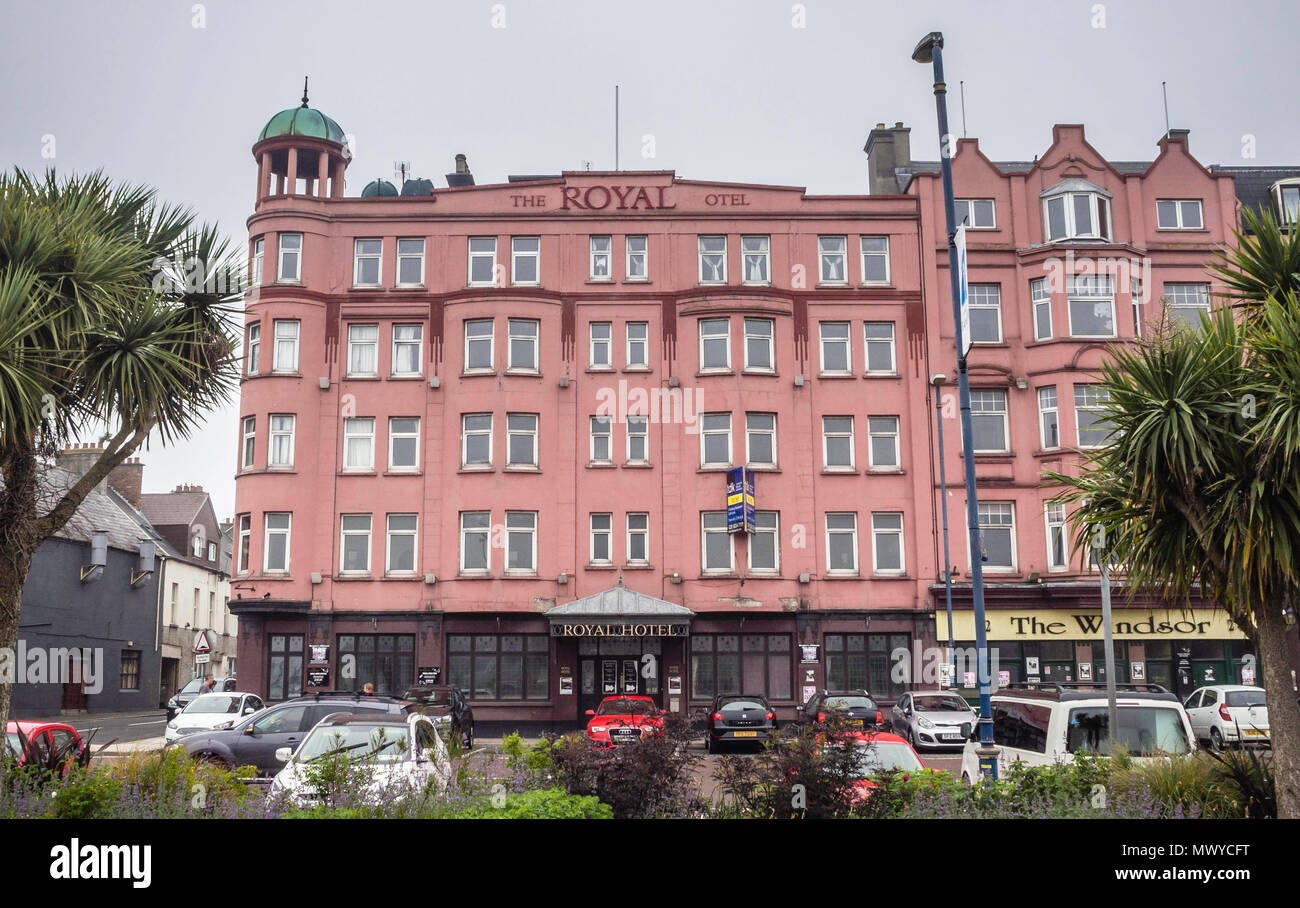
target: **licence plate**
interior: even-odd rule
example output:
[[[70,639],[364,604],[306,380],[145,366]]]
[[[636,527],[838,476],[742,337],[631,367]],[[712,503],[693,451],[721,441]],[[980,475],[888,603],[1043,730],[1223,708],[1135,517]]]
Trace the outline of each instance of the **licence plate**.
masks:
[[[945,740],[950,740],[957,741],[964,740],[964,736],[959,733],[954,733],[950,732],[948,733],[944,733],[940,736]]]
[[[849,720],[848,724],[852,726],[863,726],[863,720],[859,719],[852,719],[854,720]]]
[[[1260,730],[1256,729],[1243,729],[1243,734],[1247,736],[1263,736],[1264,732]]]
[[[733,731],[733,737],[742,738],[757,738],[757,731]]]

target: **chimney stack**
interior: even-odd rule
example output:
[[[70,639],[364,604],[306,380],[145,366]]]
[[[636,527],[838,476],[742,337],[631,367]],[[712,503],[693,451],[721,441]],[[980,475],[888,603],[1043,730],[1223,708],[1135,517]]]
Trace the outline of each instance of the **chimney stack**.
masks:
[[[1182,140],[1185,149],[1190,155],[1190,146],[1189,139],[1190,129],[1182,128],[1171,128],[1167,136],[1171,139]]]
[[[911,168],[910,147],[910,129],[898,121],[891,129],[882,122],[872,129],[864,148],[868,158],[869,180],[869,193],[874,194],[899,194],[903,189],[896,170]]]
[[[455,172],[446,175],[448,187],[475,186],[475,180],[469,168],[466,155],[462,153],[455,156]]]
[[[89,443],[74,443],[60,451],[56,456],[56,466],[79,477],[84,476],[94,465],[104,453],[103,448],[97,444]],[[95,491],[103,492],[106,484],[104,480],[95,487]]]
[[[142,483],[144,467],[139,457],[128,458],[128,459],[111,471],[107,477],[107,484],[115,490],[135,508],[140,510],[142,503]]]

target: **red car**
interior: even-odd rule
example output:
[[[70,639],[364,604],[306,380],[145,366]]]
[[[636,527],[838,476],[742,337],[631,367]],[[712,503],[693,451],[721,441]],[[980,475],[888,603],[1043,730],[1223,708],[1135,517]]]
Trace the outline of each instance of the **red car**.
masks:
[[[923,771],[925,768],[919,756],[906,739],[896,734],[883,732],[861,732],[848,734],[842,740],[844,746],[854,747],[858,752],[855,769],[862,777],[853,783],[855,790],[851,800],[856,803],[868,797],[877,784],[866,777],[887,772],[901,772],[905,774]]]
[[[8,721],[6,729],[5,748],[6,754],[15,757],[19,767],[32,762],[37,762],[64,775],[74,763],[87,764],[90,751],[74,727],[63,723]]]
[[[608,747],[636,742],[647,736],[664,734],[664,712],[658,709],[652,697],[640,695],[618,695],[604,698],[596,710],[587,710],[586,715],[590,717],[586,732],[589,743],[597,747]]]

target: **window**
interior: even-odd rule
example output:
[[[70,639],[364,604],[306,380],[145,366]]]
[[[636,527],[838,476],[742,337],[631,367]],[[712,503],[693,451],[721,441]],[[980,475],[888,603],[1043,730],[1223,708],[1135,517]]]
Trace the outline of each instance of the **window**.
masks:
[[[866,370],[868,374],[892,374],[896,373],[895,357],[894,326],[893,322],[866,322],[864,326],[865,330],[866,360]]]
[[[247,331],[246,374],[255,375],[259,372],[260,358],[261,322],[256,322],[249,325]]]
[[[534,372],[538,371],[538,350],[539,324],[538,320],[520,319],[508,319],[508,370],[517,371]]]
[[[290,540],[292,514],[287,512],[268,512],[265,516],[264,549],[264,562],[263,571],[268,572],[287,572],[289,568]]]
[[[1000,343],[1002,338],[1000,284],[970,284],[968,297],[971,338],[972,343]]]
[[[825,468],[829,470],[840,469],[852,470],[855,466],[853,416],[825,416],[822,421],[823,429],[823,455]]]
[[[1074,393],[1077,437],[1079,448],[1092,448],[1104,446],[1113,428],[1107,417],[1107,409],[1110,401],[1109,392],[1099,386],[1090,384],[1074,384]]]
[[[394,324],[393,331],[392,374],[403,376],[417,376],[421,374],[422,362],[422,324]]]
[[[868,417],[869,441],[869,464],[871,468],[879,470],[900,470],[899,447],[899,417]]]
[[[539,273],[540,237],[513,237],[511,241],[512,253],[512,284],[538,284],[540,280]]]
[[[382,239],[357,239],[354,243],[354,286],[363,287],[378,287],[381,283]]]
[[[1202,209],[1202,200],[1180,200],[1158,199],[1157,204],[1157,224],[1159,229],[1185,229],[1190,230],[1203,228]]]
[[[607,369],[612,368],[612,323],[606,322],[592,322],[589,326],[589,367],[593,369]]]
[[[252,469],[254,465],[255,443],[255,429],[256,417],[250,416],[244,418],[242,422],[241,469],[247,470]]]
[[[1279,182],[1274,188],[1279,220],[1284,225],[1294,225],[1297,221],[1297,214],[1300,209],[1300,182]]]
[[[906,674],[893,672],[897,653],[911,653],[911,637],[906,634],[829,634],[824,637],[826,661],[826,687],[832,690],[869,690],[873,696],[898,698],[908,687],[910,680]]]
[[[250,282],[252,286],[258,286],[262,284],[263,280],[265,249],[265,238],[260,237],[253,241],[253,248],[252,269],[250,277]]]
[[[273,372],[296,372],[298,368],[298,344],[300,323],[296,320],[276,320],[273,324],[275,343],[273,365]]]
[[[826,533],[827,569],[830,574],[856,574],[858,570],[858,557],[856,512],[826,513]]]
[[[887,513],[877,512],[872,514],[873,554],[873,571],[877,573],[903,573],[905,569],[905,562],[903,542],[903,513]]]
[[[193,589],[192,614],[191,626],[195,627],[199,627],[200,589]],[[200,552],[195,552],[196,557]]]
[[[1014,505],[1010,502],[979,502],[978,507],[978,515],[982,552],[985,570],[1015,570]]]
[[[341,560],[340,567],[341,573],[347,574],[368,573],[370,569],[370,554],[372,517],[368,514],[360,514],[348,515],[341,515]]]
[[[394,471],[417,471],[419,466],[420,419],[411,417],[391,417],[389,421],[389,470]]]
[[[972,440],[974,452],[1009,452],[1007,416],[1007,392],[1002,390],[971,390],[972,427]]]
[[[1010,706],[996,705],[993,710],[994,741],[999,745],[1040,753],[1046,753],[1051,712],[1050,707],[1016,703]]]
[[[846,238],[842,236],[819,236],[818,241],[819,265],[819,279],[821,283],[839,284],[847,282],[847,247]]]
[[[468,242],[469,246],[469,284],[480,286],[491,286],[496,284],[496,261],[497,239],[493,237],[470,237]]]
[[[294,464],[294,446],[296,417],[292,414],[271,414],[269,418],[268,468],[292,468]]]
[[[626,458],[627,463],[648,463],[648,418],[644,416],[628,416],[626,420],[626,439],[627,443]]]
[[[732,462],[731,445],[731,413],[706,413],[701,416],[701,467],[730,467]]]
[[[248,572],[251,543],[251,514],[244,514],[239,516],[238,531],[238,548],[236,566],[237,573],[243,574]],[[173,584],[173,615],[175,611],[175,604],[176,584]]]
[[[374,418],[344,418],[344,470],[367,471],[374,469]]]
[[[889,255],[889,238],[885,236],[861,236],[860,241],[860,248],[862,263],[862,282],[866,284],[888,284],[890,280]]]
[[[481,320],[469,320],[465,322],[465,372],[491,372],[494,367],[493,349],[494,343],[494,322],[490,318]]]
[[[699,324],[700,338],[700,368],[701,372],[716,371],[726,371],[730,369],[729,318],[720,319],[702,319]]]
[[[461,573],[487,572],[489,568],[489,560],[490,512],[485,511],[461,512],[460,519],[460,569]]]
[[[358,325],[348,326],[348,375],[353,376],[373,376],[378,374],[377,352],[378,348],[378,324]]]
[[[1144,301],[1143,296],[1143,285],[1140,277],[1133,275],[1130,279],[1130,297],[1136,337],[1142,337],[1142,320],[1141,307]]]
[[[465,414],[462,418],[462,468],[491,466],[493,415],[489,414]]]
[[[973,229],[992,229],[996,228],[994,204],[994,199],[955,199],[955,212],[957,225]]]
[[[626,326],[626,366],[630,369],[639,369],[648,368],[648,322],[628,322]]]
[[[536,552],[537,512],[519,511],[506,511],[507,572],[523,572],[532,573],[536,571]]]
[[[414,573],[416,569],[416,562],[415,558],[418,521],[418,514],[389,514],[387,518],[386,559],[386,573],[391,574],[407,574]]]
[[[547,700],[550,695],[549,672],[549,638],[545,635],[448,635],[448,683],[468,692],[471,700]]]
[[[1109,275],[1072,275],[1067,277],[1067,288],[1070,325],[1070,334],[1074,337],[1115,337],[1113,277]]]
[[[1047,556],[1049,570],[1066,570],[1069,566],[1068,542],[1065,529],[1065,504],[1058,502],[1046,502],[1045,507],[1045,518],[1047,542]]]
[[[1210,289],[1207,283],[1164,283],[1164,294],[1166,309],[1171,323],[1182,323],[1199,329],[1202,315],[1208,316],[1210,312]]]
[[[755,318],[744,318],[745,358],[744,367],[746,371],[757,371],[770,372],[774,370],[774,352],[773,348],[774,330],[774,323],[773,319]]]
[[[1034,321],[1035,340],[1046,340],[1052,338],[1052,321],[1050,287],[1047,279],[1042,278],[1031,281],[1030,287]]]
[[[770,256],[769,249],[771,239],[767,236],[741,236],[743,282],[749,284],[770,284]]]
[[[1109,200],[1099,192],[1069,192],[1045,198],[1043,204],[1044,220],[1048,242],[1072,239],[1110,239],[1109,220]]]
[[[648,279],[648,238],[644,235],[631,235],[626,238],[626,278],[630,281],[644,281]]]
[[[285,282],[298,282],[301,278],[302,233],[281,233],[278,237],[278,252],[279,258],[278,281]]]
[[[425,242],[424,238],[398,238],[397,243],[397,285],[401,287],[418,287],[424,284],[424,268]]]
[[[692,634],[690,640],[691,698],[708,700],[718,695],[760,694],[771,700],[790,700],[794,698],[791,641],[789,634]]]
[[[779,571],[779,511],[755,511],[755,529],[748,537],[748,548],[749,570],[753,572],[768,572],[775,573]]]
[[[849,322],[823,322],[819,324],[820,338],[821,374],[851,374],[851,357],[849,339]]]
[[[269,644],[270,653],[268,663],[268,699],[281,700],[301,696],[302,690],[304,635],[271,634]],[[258,729],[265,732],[278,731],[297,731],[306,713],[306,706],[270,712],[259,723],[277,719],[282,720]]]
[[[726,236],[700,236],[698,239],[699,279],[700,284],[717,283],[725,283],[727,278],[726,257]]]
[[[337,637],[340,663],[349,662],[356,668],[349,678],[340,677],[336,689],[347,691],[363,690],[365,684],[372,684],[377,696],[399,696],[415,683],[415,635],[378,634],[374,635],[342,634]],[[398,740],[405,742],[405,733],[400,731]]]
[[[1040,418],[1040,444],[1044,450],[1060,447],[1058,403],[1056,386],[1037,388],[1037,395]]]
[[[608,281],[612,279],[611,259],[612,245],[612,237],[606,236],[590,236],[589,275],[590,280]]]
[[[612,463],[611,424],[611,419],[607,416],[592,416],[590,422],[590,459],[592,463]]]
[[[626,556],[628,564],[645,564],[649,562],[648,551],[648,513],[628,513],[626,519],[627,527]]]
[[[608,564],[612,562],[612,514],[606,513],[592,513],[590,517],[590,532],[589,559],[592,564]]]
[[[179,585],[173,582],[171,585],[170,606],[170,619],[169,623],[174,626],[178,623],[179,596]]]
[[[701,513],[702,569],[703,573],[729,573],[734,571],[734,552],[731,535],[727,530],[727,517],[725,511],[707,511]]]
[[[748,465],[775,467],[777,463],[776,413],[746,413],[746,461]]]
[[[125,650],[121,653],[120,690],[140,690],[141,653],[137,651],[129,651]]]
[[[534,467],[538,466],[537,447],[538,414],[507,414],[507,467]]]

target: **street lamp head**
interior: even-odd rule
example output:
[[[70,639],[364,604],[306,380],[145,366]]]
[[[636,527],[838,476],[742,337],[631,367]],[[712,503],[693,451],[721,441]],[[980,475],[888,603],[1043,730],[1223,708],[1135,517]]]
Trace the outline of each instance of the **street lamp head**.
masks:
[[[935,373],[930,375],[930,383],[935,386],[942,385],[946,380],[946,375],[942,373]]]
[[[941,32],[936,31],[928,34],[917,44],[912,54],[912,59],[918,63],[927,64],[933,62],[933,51],[935,47],[943,48],[943,37]]]

